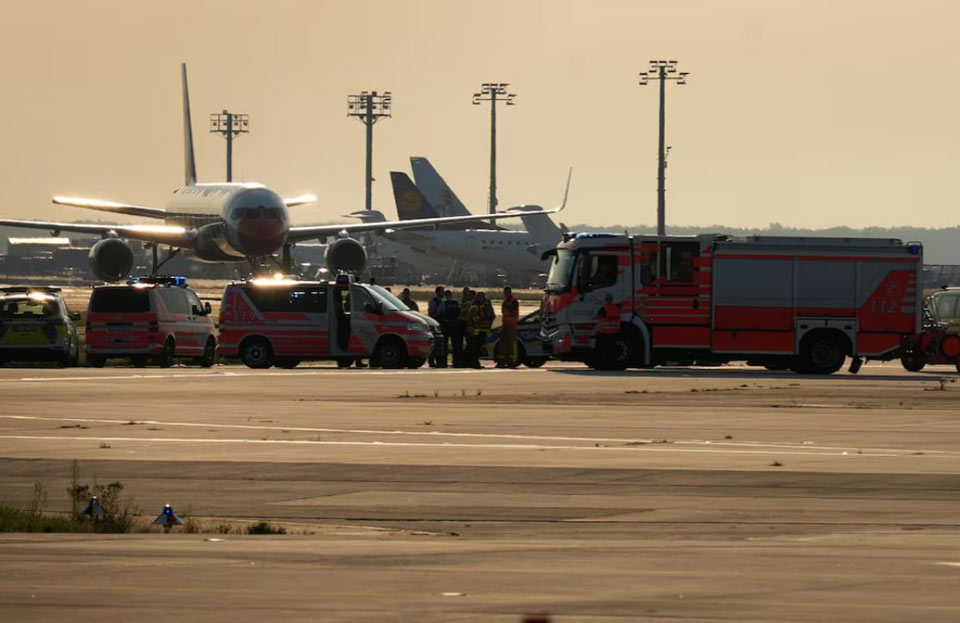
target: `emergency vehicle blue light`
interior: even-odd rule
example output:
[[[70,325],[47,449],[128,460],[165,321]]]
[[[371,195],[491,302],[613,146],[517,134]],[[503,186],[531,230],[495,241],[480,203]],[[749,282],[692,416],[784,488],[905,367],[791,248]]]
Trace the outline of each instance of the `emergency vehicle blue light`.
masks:
[[[919,255],[920,251],[920,247],[917,245],[913,245],[909,246],[909,252],[913,255]]]
[[[135,284],[139,283],[144,284],[158,284],[184,288],[188,286],[187,277],[183,276],[146,276],[142,277],[132,277],[128,280],[127,284]]]
[[[608,233],[585,232],[583,233],[577,233],[575,236],[576,239],[599,238],[608,238],[617,237],[618,234]]]

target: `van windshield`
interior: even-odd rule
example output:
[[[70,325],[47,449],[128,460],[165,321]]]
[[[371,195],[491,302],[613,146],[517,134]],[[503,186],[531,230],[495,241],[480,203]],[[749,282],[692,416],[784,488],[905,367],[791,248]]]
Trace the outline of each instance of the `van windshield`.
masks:
[[[94,291],[91,298],[89,311],[93,313],[145,313],[150,311],[150,305],[149,294],[147,290],[138,288],[101,288]]]
[[[557,249],[555,255],[553,256],[547,280],[546,291],[551,292],[563,292],[570,288],[570,282],[576,256],[572,250],[568,249]]]
[[[391,292],[380,286],[374,285],[369,286],[363,286],[372,292],[376,298],[382,302],[385,311],[409,311],[409,308],[398,298],[391,293]]]

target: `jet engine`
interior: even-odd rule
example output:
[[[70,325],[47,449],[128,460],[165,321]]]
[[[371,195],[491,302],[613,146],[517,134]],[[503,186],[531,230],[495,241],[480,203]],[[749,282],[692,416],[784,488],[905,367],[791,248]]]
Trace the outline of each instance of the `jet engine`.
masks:
[[[355,274],[362,272],[366,264],[366,253],[362,244],[353,238],[341,238],[328,245],[325,254],[325,261],[328,269],[336,273],[343,272]]]
[[[116,282],[128,277],[134,265],[134,257],[131,248],[122,240],[115,238],[107,238],[98,242],[90,249],[89,256],[91,269],[97,278],[108,282]]]

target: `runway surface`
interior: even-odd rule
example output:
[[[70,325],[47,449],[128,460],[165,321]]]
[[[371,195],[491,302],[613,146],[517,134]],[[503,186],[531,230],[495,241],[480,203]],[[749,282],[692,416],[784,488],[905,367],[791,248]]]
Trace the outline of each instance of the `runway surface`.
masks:
[[[36,480],[47,484],[50,511],[66,511],[71,459],[78,459],[83,480],[120,481],[145,514],[154,515],[168,502],[209,529],[267,519],[289,529],[284,536],[194,534],[68,535],[0,535],[0,611],[22,620],[97,620],[165,615],[187,620],[518,621],[523,613],[551,612],[555,621],[712,620],[747,621],[869,620],[953,621],[960,618],[959,488],[960,384],[952,367],[909,374],[893,364],[866,365],[857,376],[808,377],[744,367],[676,368],[603,374],[563,363],[536,370],[342,370],[325,366],[255,372],[242,367],[147,369],[0,369],[0,501],[26,508]]]

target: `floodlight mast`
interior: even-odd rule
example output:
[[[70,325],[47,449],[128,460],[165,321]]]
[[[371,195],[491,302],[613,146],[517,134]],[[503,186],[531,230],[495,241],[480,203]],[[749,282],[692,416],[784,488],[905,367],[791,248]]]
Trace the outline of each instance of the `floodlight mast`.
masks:
[[[227,110],[223,110],[222,113],[215,113],[210,115],[210,132],[222,135],[226,140],[226,182],[232,182],[232,146],[234,137],[249,132],[249,123],[247,114],[240,114],[232,113]]]
[[[639,85],[643,86],[648,84],[650,79],[659,80],[660,84],[659,97],[659,138],[658,161],[658,195],[657,228],[658,236],[665,236],[665,180],[666,158],[665,135],[665,85],[667,81],[673,80],[679,85],[684,85],[689,72],[677,72],[677,60],[650,60],[650,70],[639,74]]]
[[[498,203],[496,195],[496,104],[498,99],[508,105],[513,106],[516,93],[508,93],[507,89],[508,83],[483,83],[480,91],[474,94],[472,100],[473,105],[478,105],[487,100],[491,103],[491,133],[490,166],[489,207],[489,213],[494,215]]]
[[[374,124],[382,118],[392,116],[392,95],[389,91],[381,93],[374,91],[363,91],[359,94],[348,96],[348,117],[354,117],[361,121],[366,127],[366,152],[365,191],[365,207],[367,211],[372,210],[372,154],[373,136],[372,129]]]

